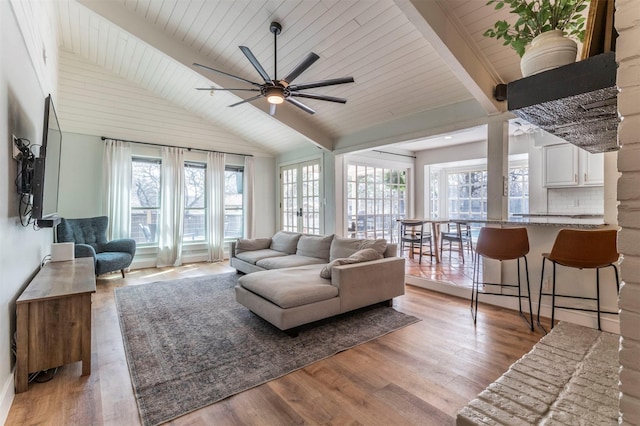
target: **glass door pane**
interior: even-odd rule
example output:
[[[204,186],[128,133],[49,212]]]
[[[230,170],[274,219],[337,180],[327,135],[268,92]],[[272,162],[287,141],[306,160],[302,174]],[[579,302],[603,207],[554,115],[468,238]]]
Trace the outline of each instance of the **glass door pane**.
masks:
[[[282,230],[293,232],[300,232],[310,234],[321,234],[321,213],[320,204],[321,173],[319,160],[312,161],[281,167],[281,226]]]
[[[349,164],[347,168],[346,197],[347,216],[346,221],[346,235],[352,238],[384,238],[391,242],[398,240],[394,234],[396,229],[396,220],[405,217],[406,197],[406,180],[407,170],[376,167],[354,164]]]
[[[289,166],[281,169],[281,212],[282,210],[281,226],[283,231],[298,232],[298,221],[299,217],[298,206],[298,178],[297,180],[298,168],[295,166]]]

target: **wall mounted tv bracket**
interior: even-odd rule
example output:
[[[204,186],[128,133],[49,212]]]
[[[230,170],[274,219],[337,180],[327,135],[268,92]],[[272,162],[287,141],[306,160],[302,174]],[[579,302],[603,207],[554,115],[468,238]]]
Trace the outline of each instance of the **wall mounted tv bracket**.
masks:
[[[29,140],[24,138],[18,138],[13,135],[13,142],[14,146],[13,153],[13,158],[19,162],[19,170],[18,175],[16,178],[16,182],[17,192],[23,195],[30,194],[32,189],[32,182],[33,178],[35,157],[31,149],[31,144]]]

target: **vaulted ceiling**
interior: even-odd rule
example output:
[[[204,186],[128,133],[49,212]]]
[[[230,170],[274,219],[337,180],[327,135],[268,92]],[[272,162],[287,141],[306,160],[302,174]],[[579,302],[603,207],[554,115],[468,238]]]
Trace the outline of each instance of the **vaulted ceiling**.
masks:
[[[181,136],[202,145],[205,141],[237,151],[279,155],[311,144],[338,153],[416,139],[487,122],[488,117],[499,116],[505,107],[491,98],[494,85],[520,78],[519,59],[513,51],[496,40],[481,36],[485,29],[509,15],[506,10],[497,11],[477,0],[57,0],[60,65],[59,110],[65,131],[141,140],[175,138],[174,128],[180,128]],[[317,112],[312,115],[288,103],[280,106],[272,117],[265,98],[233,107],[227,106],[253,96],[252,92],[196,91],[195,87],[252,87],[226,76],[191,66],[195,62],[259,83],[262,79],[237,46],[248,46],[270,76],[274,73],[274,40],[268,25],[274,20],[284,27],[277,41],[278,74],[286,74],[313,51],[321,58],[296,79],[296,84],[353,75],[355,83],[312,89],[312,93],[347,98],[346,105],[307,99],[301,100]]]

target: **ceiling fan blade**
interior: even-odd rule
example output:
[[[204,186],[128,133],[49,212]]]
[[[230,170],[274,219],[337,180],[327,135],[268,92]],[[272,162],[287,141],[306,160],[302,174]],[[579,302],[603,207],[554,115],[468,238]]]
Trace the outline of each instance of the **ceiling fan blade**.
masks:
[[[262,86],[259,84],[251,81],[219,70],[203,65],[196,63],[191,64],[195,66],[224,75],[225,75],[234,79],[248,83],[255,86]]]
[[[320,100],[333,102],[345,104],[347,101],[347,99],[329,96],[315,94],[307,93],[303,93],[293,92],[292,91],[291,96],[304,98]]]
[[[195,88],[195,90],[210,91],[251,91],[258,92],[261,90],[260,89],[240,88],[215,88],[211,87],[213,88]]]
[[[264,96],[261,94],[255,96],[241,101],[233,104],[229,105],[229,107],[234,107],[239,105],[245,103],[251,102]]]
[[[272,116],[274,116],[276,112],[276,104],[269,104],[269,114]]]
[[[313,64],[313,63],[319,59],[318,55],[312,52],[310,52],[305,59],[292,70],[284,79],[287,83],[290,83],[296,78]]]
[[[306,83],[294,85],[289,86],[289,90],[294,91],[303,90],[311,88],[322,87],[341,84],[349,83],[353,83],[354,81],[353,77],[342,77],[344,78],[339,78],[319,81],[317,82]]]
[[[263,79],[264,79],[265,83],[272,83],[272,81],[267,73],[256,58],[248,47],[244,46],[238,46],[244,54],[258,72]]]
[[[290,97],[289,97],[284,100],[298,107],[306,112],[310,114],[314,114],[315,112],[314,110],[298,101]]]

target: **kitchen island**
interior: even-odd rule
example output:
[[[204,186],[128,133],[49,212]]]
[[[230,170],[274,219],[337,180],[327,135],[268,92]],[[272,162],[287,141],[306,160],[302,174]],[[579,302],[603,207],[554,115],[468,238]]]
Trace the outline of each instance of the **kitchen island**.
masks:
[[[531,214],[529,215],[514,216],[504,220],[494,220],[490,219],[472,220],[466,220],[470,223],[480,224],[483,226],[495,225],[508,226],[544,226],[560,228],[587,229],[597,229],[606,228],[607,226],[602,215],[573,215],[551,214]]]
[[[526,227],[531,251],[527,255],[533,310],[537,313],[539,288],[542,281],[545,287],[551,284],[551,268],[547,268],[541,280],[542,253],[550,252],[558,232],[565,228],[591,230],[602,229],[612,227],[604,222],[603,216],[577,215],[531,215],[519,217],[513,217],[503,220],[465,220],[475,226],[506,227]],[[559,266],[557,270],[557,284],[559,293],[566,292],[572,294],[595,295],[595,270],[581,270]],[[509,262],[502,263],[494,260],[484,260],[482,266],[483,280],[490,282],[517,282],[516,268]],[[409,284],[470,299],[471,289],[408,274],[405,281]],[[602,310],[617,311],[617,296],[613,272],[603,271],[601,275],[601,293]],[[557,309],[555,318],[591,327],[596,327],[596,316],[592,313]],[[517,299],[492,296],[482,296],[480,302],[517,309]],[[618,316],[602,315],[602,328],[606,331],[619,333]],[[542,299],[541,316],[550,317],[550,300]],[[469,322],[473,323],[470,315]],[[483,315],[480,309],[479,316]]]

